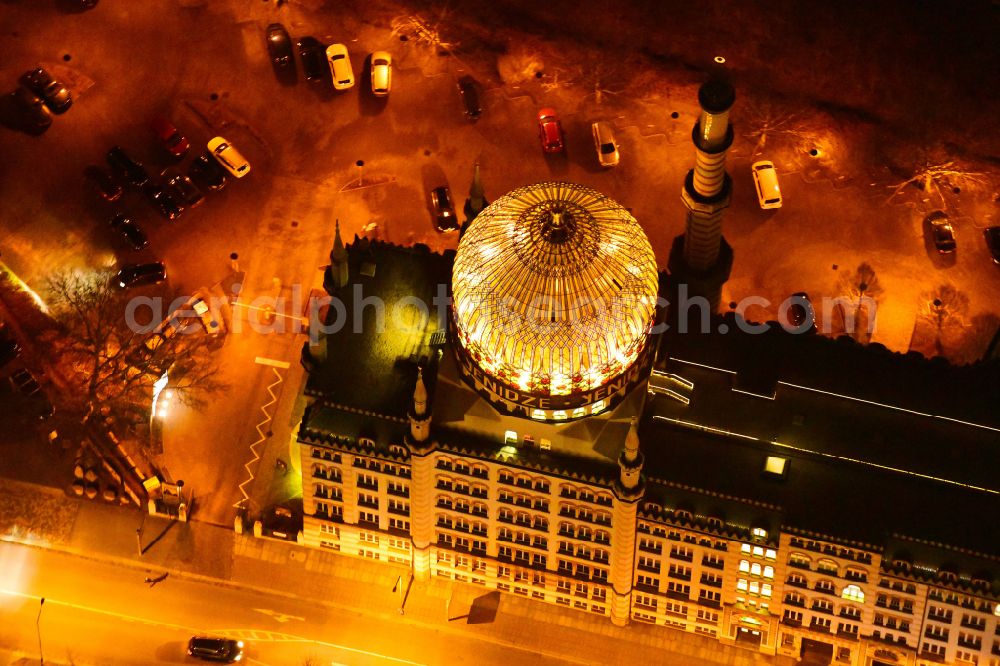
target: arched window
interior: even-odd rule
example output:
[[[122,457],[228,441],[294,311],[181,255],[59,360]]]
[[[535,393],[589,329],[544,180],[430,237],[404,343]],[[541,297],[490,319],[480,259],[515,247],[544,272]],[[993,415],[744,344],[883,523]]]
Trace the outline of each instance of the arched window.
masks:
[[[748,560],[741,560],[739,564],[739,572],[749,572],[750,568],[750,564]]]
[[[774,567],[769,565],[763,567],[763,576],[768,579],[774,579]]]
[[[864,593],[858,585],[846,585],[842,592],[842,598],[863,603],[865,598]]]
[[[762,568],[760,564],[755,561],[751,566],[751,574],[758,576],[762,574]]]

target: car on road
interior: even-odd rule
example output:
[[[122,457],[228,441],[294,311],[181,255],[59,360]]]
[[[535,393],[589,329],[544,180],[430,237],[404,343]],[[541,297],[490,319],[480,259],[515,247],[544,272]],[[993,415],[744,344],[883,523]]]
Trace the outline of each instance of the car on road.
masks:
[[[372,53],[371,58],[371,68],[370,72],[371,84],[371,90],[373,95],[379,97],[387,96],[391,90],[392,68],[392,58],[389,52],[383,51],[377,51]]]
[[[219,163],[232,175],[237,178],[242,178],[250,172],[251,168],[249,163],[236,148],[234,148],[224,137],[218,136],[210,140],[207,146],[208,150]]]
[[[119,287],[128,288],[143,285],[160,283],[166,279],[167,273],[165,266],[162,262],[154,262],[142,264],[131,264],[123,266],[118,273],[116,277],[116,281]]]
[[[115,146],[107,153],[106,158],[109,165],[113,173],[121,180],[137,188],[141,188],[149,182],[149,176],[142,164],[132,158],[119,146]]]
[[[52,114],[42,99],[26,88],[18,87],[11,95],[11,100],[20,118],[21,123],[27,128],[36,132],[42,132],[52,125]]]
[[[619,153],[612,126],[607,122],[599,121],[593,123],[591,128],[599,163],[602,167],[613,167],[619,165]]]
[[[449,188],[445,186],[432,189],[430,195],[437,229],[442,232],[448,232],[457,230],[459,226],[454,205]]]
[[[992,226],[984,229],[984,237],[994,263],[1000,266],[1000,226]]]
[[[766,160],[761,160],[752,164],[752,175],[761,209],[775,209],[782,207],[782,198],[775,168],[773,162]]]
[[[163,185],[150,182],[141,189],[151,204],[155,207],[162,216],[172,221],[181,215],[183,211],[183,207]]]
[[[564,137],[562,127],[556,111],[552,108],[543,108],[538,112],[537,117],[539,137],[544,153],[558,153],[564,151]]]
[[[326,63],[325,49],[321,43],[313,37],[307,36],[300,39],[297,44],[300,58],[302,62],[303,71],[307,80],[313,83],[321,83],[325,77],[328,67]]]
[[[44,68],[39,67],[22,75],[21,84],[43,100],[45,105],[55,114],[65,113],[72,105],[72,98],[70,92],[63,84],[59,82]]]
[[[930,238],[938,253],[942,254],[946,254],[954,252],[956,248],[956,242],[954,228],[950,221],[949,216],[943,211],[937,210],[928,214],[925,218],[925,232],[929,233]]]
[[[815,312],[807,292],[796,292],[790,296],[786,312],[787,328],[795,332],[815,331]]]
[[[219,637],[195,636],[189,640],[187,651],[188,655],[202,660],[229,663],[237,662],[242,659],[244,643],[241,641]]]
[[[217,160],[215,160],[210,154],[206,153],[197,157],[192,163],[187,174],[200,188],[212,191],[217,191],[224,188],[227,181],[226,172]]]
[[[152,131],[163,148],[174,158],[182,158],[187,152],[190,146],[188,139],[182,135],[176,126],[169,120],[161,116],[157,116],[151,120],[149,126]]]
[[[122,196],[122,187],[106,170],[96,165],[88,165],[84,170],[84,176],[90,187],[106,201],[116,201]]]
[[[465,116],[473,121],[478,120],[482,112],[479,93],[479,86],[477,81],[473,77],[465,75],[458,79],[458,85],[459,92],[462,99]]]
[[[285,27],[280,23],[269,24],[266,30],[266,40],[267,48],[272,64],[276,67],[283,69],[290,68],[294,68],[294,61],[292,45],[292,41]]]
[[[146,235],[125,213],[118,213],[109,220],[109,226],[121,234],[129,246],[136,250],[141,250],[148,246],[148,240]]]
[[[173,198],[178,201],[183,208],[192,208],[196,207],[202,203],[204,199],[204,195],[201,191],[193,182],[190,178],[174,168],[169,168],[160,173],[164,183]]]
[[[329,46],[326,50],[326,56],[331,73],[334,88],[338,90],[343,90],[348,89],[354,86],[355,80],[351,63],[347,49],[344,44],[337,43]]]

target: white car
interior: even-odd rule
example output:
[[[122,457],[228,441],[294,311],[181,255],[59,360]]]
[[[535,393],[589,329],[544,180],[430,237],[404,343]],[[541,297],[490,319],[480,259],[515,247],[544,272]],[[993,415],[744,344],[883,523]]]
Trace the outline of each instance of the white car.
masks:
[[[249,163],[224,137],[218,136],[210,140],[207,145],[209,151],[220,164],[236,178],[242,178],[250,172],[251,168]]]
[[[326,50],[326,54],[331,72],[333,85],[336,90],[344,90],[353,87],[355,81],[350,59],[346,46],[338,43],[330,45]]]
[[[752,168],[752,173],[761,209],[773,209],[782,207],[782,198],[774,165],[771,161],[764,160],[753,163]]]
[[[603,121],[599,121],[592,124],[592,133],[599,162],[602,167],[613,167],[619,165],[619,152],[611,124]]]
[[[371,57],[371,79],[372,95],[381,97],[389,94],[391,87],[391,55],[385,51],[375,51]]]

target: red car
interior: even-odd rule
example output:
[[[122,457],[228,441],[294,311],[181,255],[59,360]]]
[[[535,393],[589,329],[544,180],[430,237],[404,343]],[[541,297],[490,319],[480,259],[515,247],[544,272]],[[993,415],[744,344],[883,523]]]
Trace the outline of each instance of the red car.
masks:
[[[165,149],[173,156],[177,158],[183,157],[189,149],[189,142],[170,121],[162,117],[156,117],[150,123],[150,128]]]
[[[548,153],[555,153],[562,152],[564,148],[564,144],[563,133],[560,121],[555,110],[551,108],[544,108],[539,111],[538,116],[539,137],[544,151]]]

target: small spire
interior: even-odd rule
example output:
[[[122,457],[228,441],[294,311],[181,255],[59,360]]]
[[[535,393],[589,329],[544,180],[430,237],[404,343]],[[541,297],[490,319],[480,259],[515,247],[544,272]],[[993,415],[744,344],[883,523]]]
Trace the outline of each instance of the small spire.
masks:
[[[341,238],[339,226],[339,217],[336,221],[334,243],[330,255],[331,264],[337,264],[347,260],[347,253]]]
[[[418,368],[418,375],[413,396],[414,400],[414,414],[419,417],[426,415],[427,397],[427,391],[422,376],[422,368]]]
[[[639,438],[637,432],[636,422],[637,418],[633,416],[630,423],[629,430],[626,436],[625,443],[624,457],[627,462],[632,463],[638,458],[639,452]]]
[[[472,209],[477,213],[485,207],[485,195],[480,176],[480,166],[477,160],[474,166],[474,174],[469,193],[469,199]]]

